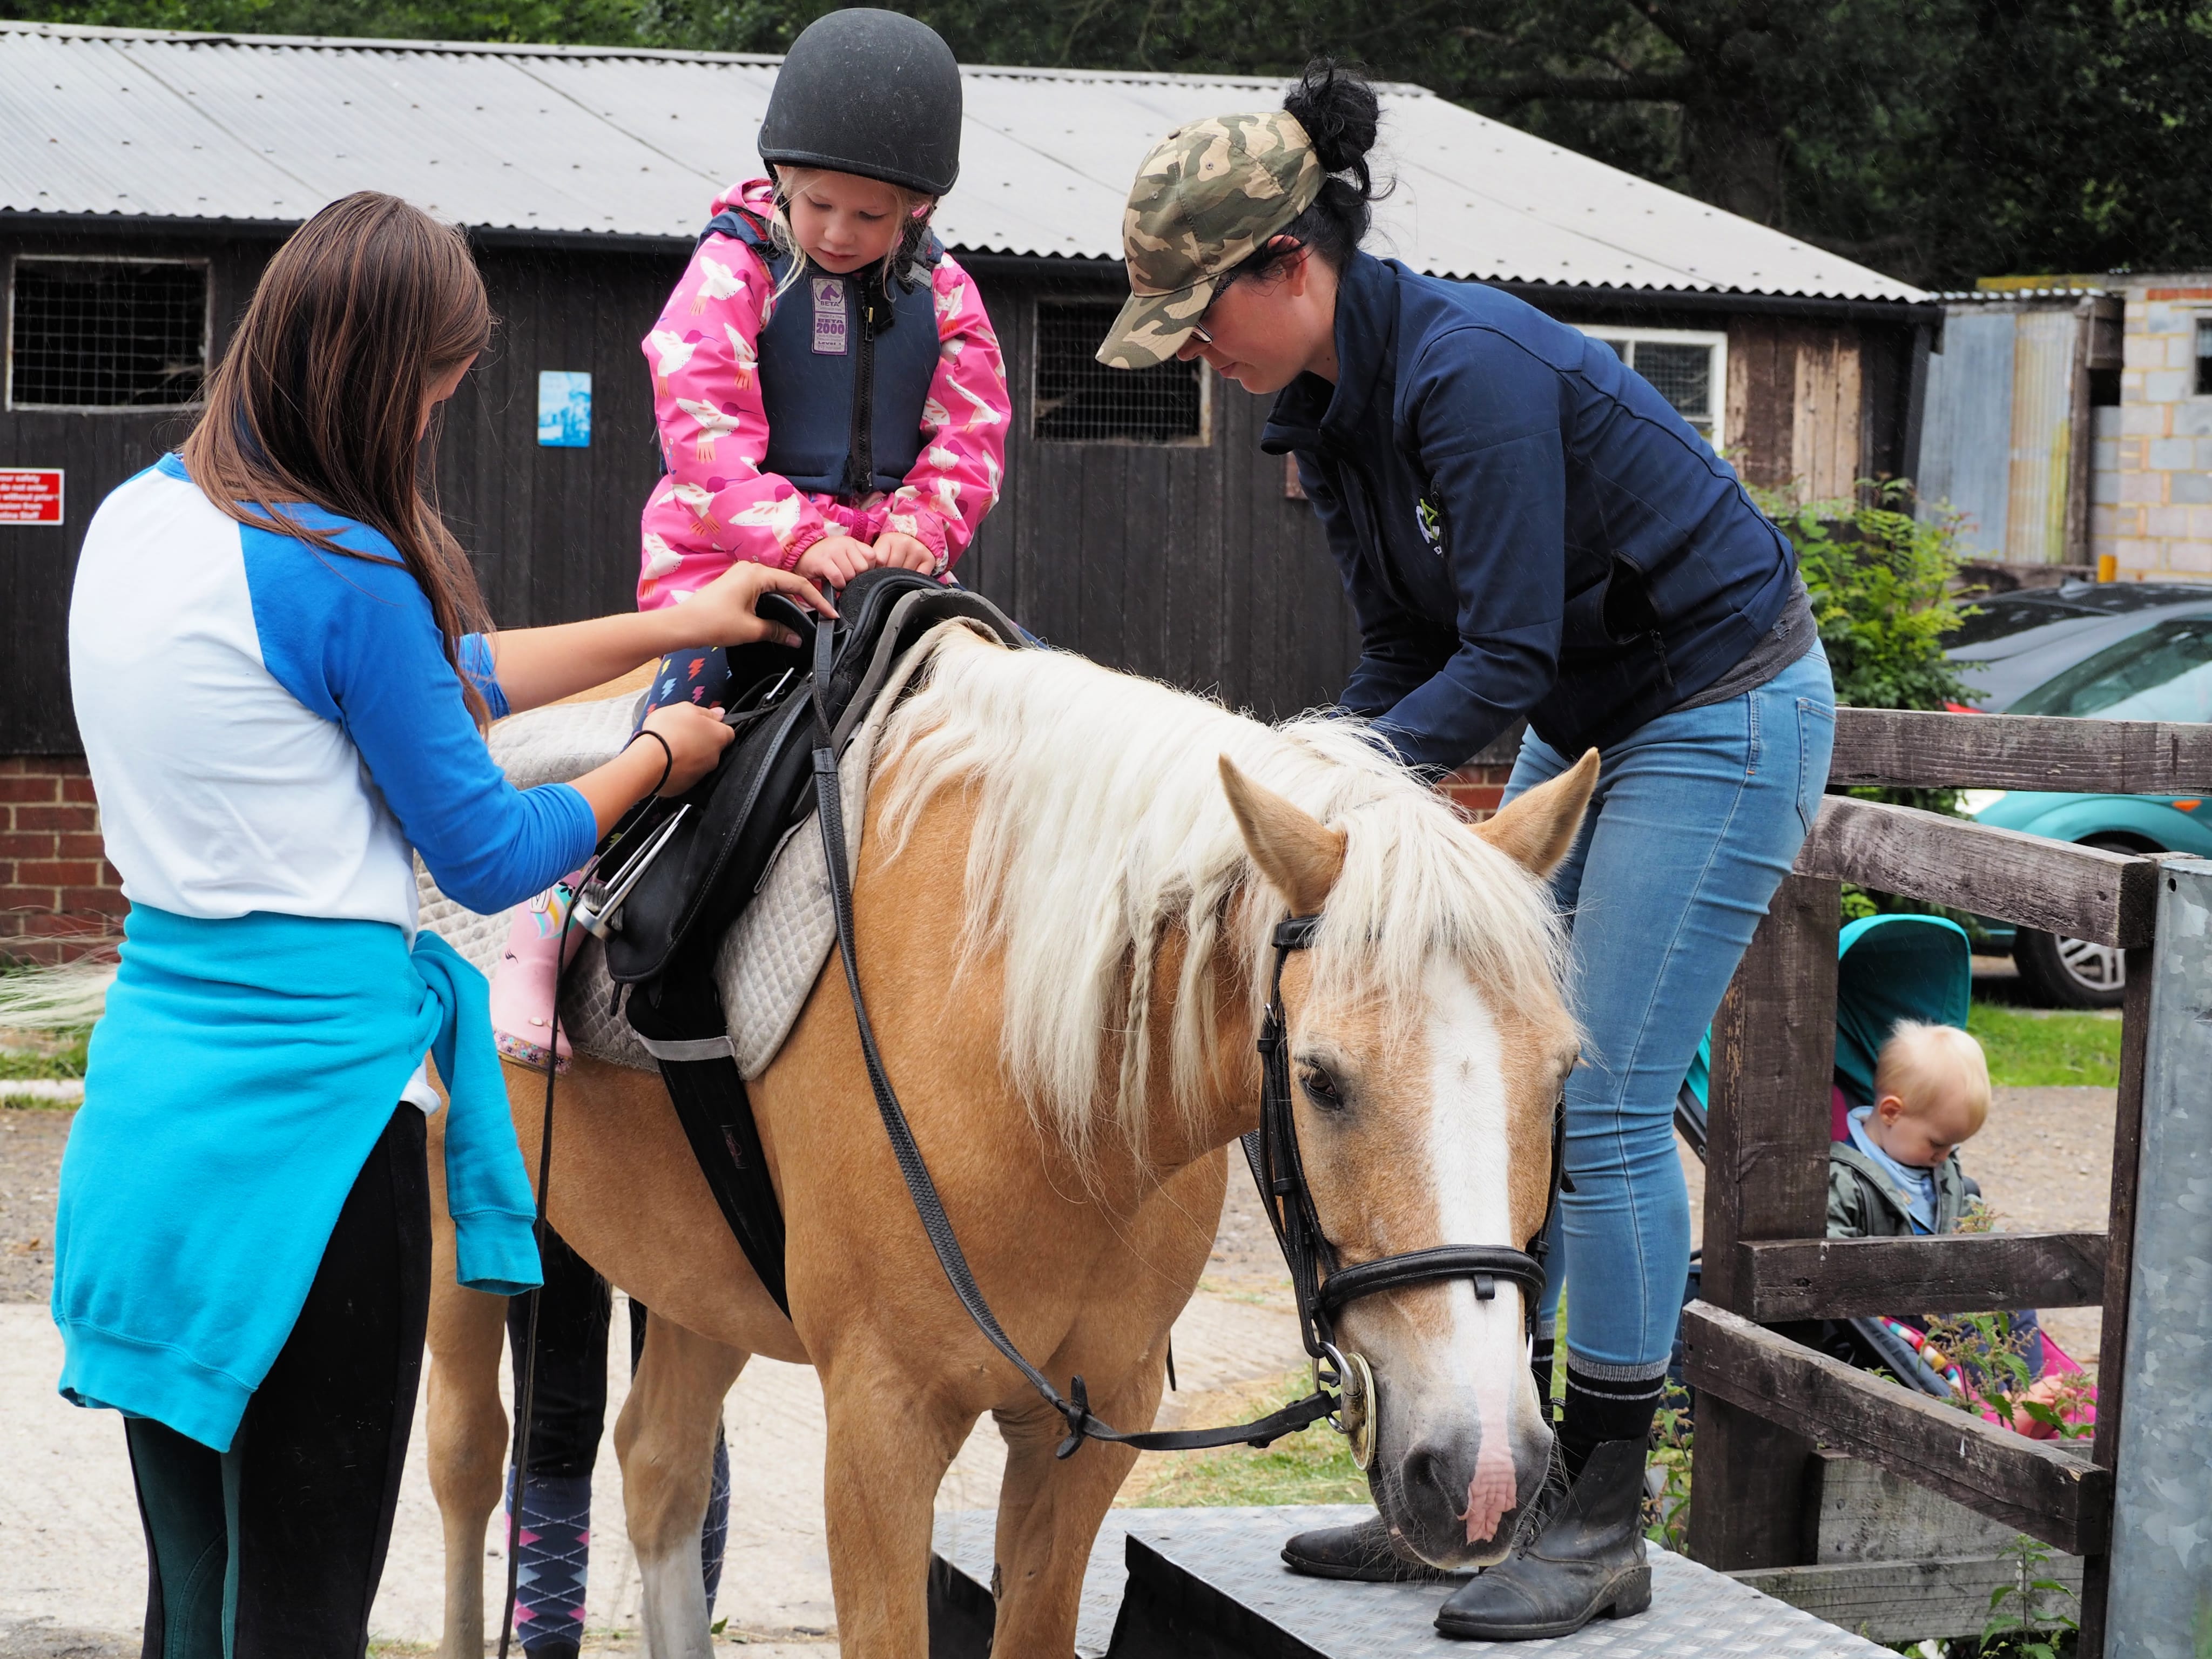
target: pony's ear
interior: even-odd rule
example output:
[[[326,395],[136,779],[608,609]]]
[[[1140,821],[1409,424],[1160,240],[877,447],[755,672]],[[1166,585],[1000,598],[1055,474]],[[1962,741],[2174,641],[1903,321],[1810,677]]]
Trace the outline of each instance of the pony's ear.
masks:
[[[1342,870],[1345,851],[1344,832],[1332,830],[1280,796],[1251,781],[1224,754],[1218,761],[1222,783],[1248,851],[1263,875],[1287,902],[1294,916],[1318,915]]]
[[[1599,775],[1599,751],[1590,748],[1572,769],[1521,795],[1474,830],[1475,833],[1540,878],[1548,877],[1571,849]]]

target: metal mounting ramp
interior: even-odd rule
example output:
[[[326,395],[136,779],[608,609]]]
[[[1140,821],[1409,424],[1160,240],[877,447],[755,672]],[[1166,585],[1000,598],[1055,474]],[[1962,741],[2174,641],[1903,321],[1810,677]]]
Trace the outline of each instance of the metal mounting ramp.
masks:
[[[1464,1654],[1559,1655],[1559,1659],[1888,1659],[1887,1650],[1672,1553],[1651,1548],[1655,1602],[1649,1613],[1624,1621],[1600,1620],[1572,1638],[1510,1644],[1455,1643],[1437,1634],[1431,1622],[1449,1585],[1365,1585],[1312,1579],[1289,1573],[1279,1558],[1283,1540],[1301,1528],[1351,1522],[1370,1512],[1359,1506],[1111,1510],[1090,1560],[1076,1651],[1084,1659],[1441,1659]],[[972,1511],[939,1517],[932,1587],[932,1659],[980,1657],[989,1627],[994,1516]]]

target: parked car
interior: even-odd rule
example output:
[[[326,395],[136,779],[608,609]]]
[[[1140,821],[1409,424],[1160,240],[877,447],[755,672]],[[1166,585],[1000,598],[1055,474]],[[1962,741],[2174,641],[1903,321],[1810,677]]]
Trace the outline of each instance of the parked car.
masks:
[[[2075,584],[1985,599],[1948,641],[1948,654],[1965,669],[1978,712],[2197,722],[2212,721],[2212,588],[2181,584]],[[2177,851],[2212,858],[2212,799],[2010,791],[1967,792],[1960,809],[1991,825],[2126,853]],[[2116,1006],[2124,993],[2124,957],[2111,947],[1993,922],[1985,925],[1998,949],[2008,947],[2027,988],[2048,1002],[2077,1007]]]

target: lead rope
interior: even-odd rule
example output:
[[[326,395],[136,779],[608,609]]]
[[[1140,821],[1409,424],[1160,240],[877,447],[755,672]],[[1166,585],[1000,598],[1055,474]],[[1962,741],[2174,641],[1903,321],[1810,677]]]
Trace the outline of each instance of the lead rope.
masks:
[[[524,1362],[518,1403],[507,1544],[507,1565],[503,1613],[498,1650],[499,1659],[508,1659],[519,1589],[519,1544],[526,1471],[534,1424],[534,1396],[542,1283],[527,1292]],[[560,1024],[559,989],[575,906],[573,897],[565,912],[556,948],[556,969],[549,1027],[548,1053],[532,1238],[542,1265],[546,1246],[550,1166]],[[577,883],[578,896],[597,866],[596,854]]]

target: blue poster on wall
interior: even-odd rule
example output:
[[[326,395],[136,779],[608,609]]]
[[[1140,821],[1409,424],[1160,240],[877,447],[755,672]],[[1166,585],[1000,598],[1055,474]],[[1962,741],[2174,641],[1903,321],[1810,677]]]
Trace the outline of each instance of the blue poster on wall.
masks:
[[[588,447],[591,434],[592,374],[585,371],[541,371],[538,377],[538,442],[541,447]]]

